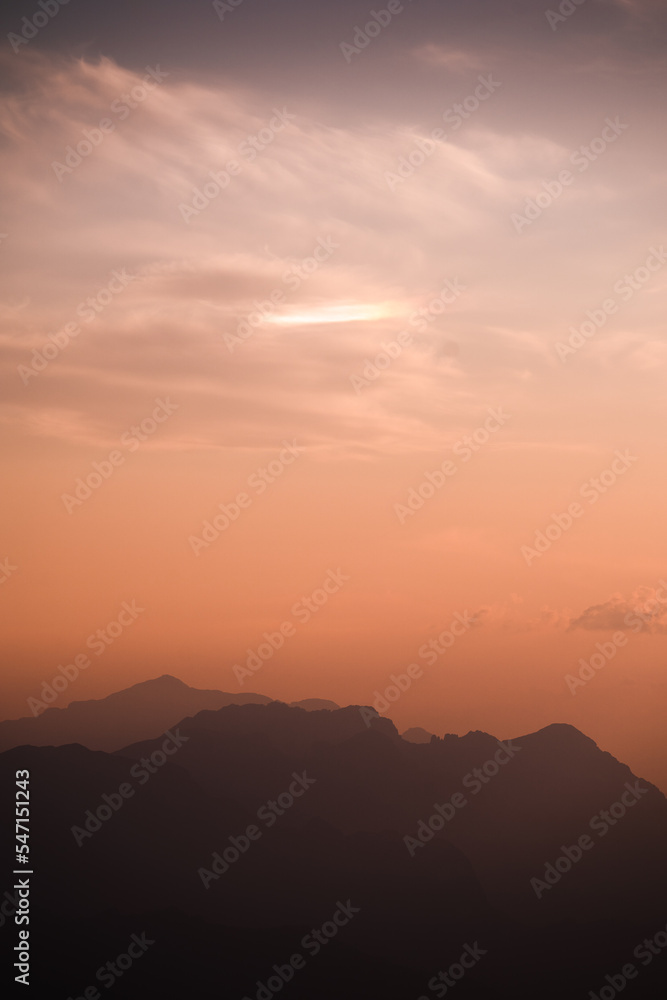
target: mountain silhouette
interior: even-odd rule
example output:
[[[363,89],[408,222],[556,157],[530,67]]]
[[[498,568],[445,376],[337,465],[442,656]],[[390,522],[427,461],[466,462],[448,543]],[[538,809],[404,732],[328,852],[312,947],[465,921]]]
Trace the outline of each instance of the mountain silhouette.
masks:
[[[124,745],[163,731],[187,715],[205,709],[217,709],[231,704],[268,703],[271,699],[255,694],[231,694],[213,690],[201,690],[190,687],[180,680],[170,675],[163,675],[112,694],[102,699],[71,702],[67,708],[49,708],[36,717],[28,717],[0,722],[0,751],[28,743],[35,746],[62,745],[75,742],[96,750],[114,750]]]
[[[26,744],[37,746],[57,746],[76,742],[91,749],[111,751],[166,730],[185,716],[206,709],[215,710],[231,704],[267,704],[273,699],[254,693],[231,693],[193,688],[171,675],[163,675],[100,699],[73,702],[66,708],[49,708],[38,716],[0,722],[0,751]],[[291,704],[308,710],[339,709],[337,703],[322,699],[307,699]]]
[[[420,727],[412,727],[401,734],[403,739],[409,742],[416,743],[429,743],[433,737],[433,734]]]
[[[326,710],[336,710],[340,708],[339,705],[332,701],[324,699],[307,699],[300,701],[292,702],[289,704],[293,707],[299,707],[309,711]]]
[[[461,968],[462,954],[472,964],[456,988],[456,997],[566,998],[598,993],[625,963],[634,961],[640,974],[632,984],[632,998],[655,998],[661,994],[659,957],[644,969],[632,949],[665,928],[667,805],[664,795],[571,726],[558,724],[504,743],[481,731],[414,744],[400,737],[392,722],[358,706],[314,711],[273,701],[197,711],[159,735],[108,753],[73,744],[56,747],[17,747],[0,754],[0,778],[10,784],[17,769],[30,769],[33,808],[31,849],[39,863],[39,898],[34,930],[43,943],[44,995],[82,996],[105,961],[120,953],[134,932],[155,941],[127,975],[113,984],[118,996],[217,996],[266,1000],[280,991],[287,998],[388,998],[445,996],[438,972]],[[324,927],[331,933],[314,956],[310,930]],[[306,963],[290,976],[290,957],[297,953]]]

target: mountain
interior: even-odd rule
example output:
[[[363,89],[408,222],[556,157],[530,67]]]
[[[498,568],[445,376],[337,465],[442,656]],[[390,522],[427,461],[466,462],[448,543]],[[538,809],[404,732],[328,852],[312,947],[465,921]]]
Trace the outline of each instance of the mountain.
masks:
[[[299,707],[308,711],[327,710],[337,710],[341,707],[332,701],[324,699],[306,699],[304,700],[290,703],[291,707]]]
[[[409,742],[422,744],[423,743],[429,743],[434,735],[420,727],[413,727],[401,734],[403,739]]]
[[[219,996],[241,1000],[268,1000],[281,991],[287,999],[442,997],[455,984],[457,998],[547,998],[606,996],[622,967],[634,962],[637,973],[627,1000],[653,1000],[662,993],[665,956],[632,956],[643,941],[665,930],[667,804],[665,797],[571,726],[556,725],[504,743],[480,731],[418,744],[402,740],[391,721],[355,707],[310,711],[276,702],[199,711],[158,736],[107,754],[77,745],[15,748],[0,755],[0,779],[11,785],[17,769],[31,771],[31,849],[40,868],[34,930],[40,947],[37,985],[46,995],[83,996],[104,963],[124,951],[133,934],[154,942],[114,987],[119,997]]]
[[[79,743],[91,749],[110,751],[164,731],[184,717],[204,709],[218,709],[231,704],[267,704],[272,699],[256,694],[231,694],[213,690],[200,690],[192,688],[173,676],[164,675],[158,678],[143,682],[99,700],[73,701],[67,708],[49,708],[38,716],[0,722],[0,751],[27,744],[39,746]]]
[[[102,699],[72,702],[67,708],[49,708],[38,716],[0,722],[0,752],[20,745],[55,746],[78,743],[91,749],[111,751],[165,731],[184,717],[205,709],[216,710],[232,704],[267,704],[273,699],[257,694],[232,694],[214,690],[194,689],[170,674],[142,682]],[[310,710],[335,710],[340,707],[332,701],[321,699],[308,699],[291,704]]]

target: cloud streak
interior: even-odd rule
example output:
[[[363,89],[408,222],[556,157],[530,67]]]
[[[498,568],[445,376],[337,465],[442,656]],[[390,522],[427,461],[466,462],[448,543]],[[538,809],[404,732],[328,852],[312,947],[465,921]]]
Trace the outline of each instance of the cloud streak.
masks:
[[[631,628],[633,632],[662,635],[667,634],[667,588],[664,584],[659,588],[641,587],[628,598],[616,593],[604,603],[588,607],[576,618],[572,620],[569,626],[570,630],[582,629],[595,631],[624,630]]]

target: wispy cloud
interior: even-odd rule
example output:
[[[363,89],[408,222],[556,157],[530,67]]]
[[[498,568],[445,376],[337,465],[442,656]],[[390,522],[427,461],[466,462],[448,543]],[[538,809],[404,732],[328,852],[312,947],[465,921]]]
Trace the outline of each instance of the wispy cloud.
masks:
[[[652,634],[667,634],[667,588],[640,587],[628,598],[620,594],[614,594],[604,603],[588,607],[576,618],[572,620],[569,626],[570,630],[580,629],[593,630],[631,630]]]

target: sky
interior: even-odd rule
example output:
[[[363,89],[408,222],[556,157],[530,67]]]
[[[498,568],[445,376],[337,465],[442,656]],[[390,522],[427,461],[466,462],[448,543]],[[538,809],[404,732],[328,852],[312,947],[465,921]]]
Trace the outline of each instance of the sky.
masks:
[[[666,343],[661,322],[667,286],[664,99],[667,10],[661,0],[590,0],[568,3],[412,0],[372,6],[354,0],[243,0],[232,3],[117,3],[18,4],[2,15],[0,142],[0,435],[3,457],[0,593],[3,717],[22,717],[58,676],[57,708],[170,672],[193,686],[376,705],[402,729],[417,725],[439,734],[481,729],[507,739],[558,721],[574,724],[638,773],[667,789],[664,720],[667,703],[667,541],[664,536]]]

